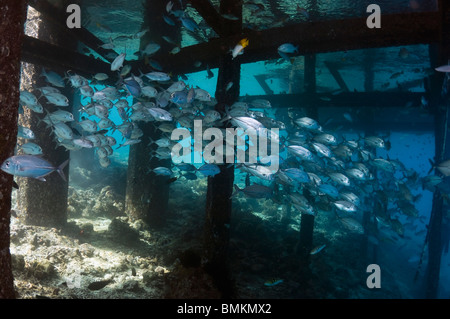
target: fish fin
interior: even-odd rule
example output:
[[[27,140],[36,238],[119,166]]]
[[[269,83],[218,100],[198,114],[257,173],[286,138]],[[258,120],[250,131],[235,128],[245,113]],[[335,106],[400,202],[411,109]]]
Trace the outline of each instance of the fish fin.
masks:
[[[43,67],[40,74],[40,77],[44,77],[43,76],[45,77],[47,74],[44,67]]]
[[[19,189],[19,185],[13,180],[12,184],[13,188],[18,189]]]
[[[173,182],[177,181],[178,177],[173,177],[169,179],[168,179],[166,183],[169,184],[173,183]]]
[[[63,162],[63,163],[58,166],[57,171],[65,182],[67,182],[66,176],[65,175],[63,171],[63,170],[67,164],[68,164],[70,159],[67,159],[67,160]]]
[[[46,179],[42,176],[40,176],[38,177],[35,178],[41,181],[46,182]]]
[[[230,197],[230,199],[237,195],[241,190],[236,184],[232,185],[234,186],[234,190],[235,189]]]
[[[428,170],[428,175],[434,170],[436,166],[434,162],[430,159],[429,160],[430,165],[431,163],[431,167],[429,171]]]

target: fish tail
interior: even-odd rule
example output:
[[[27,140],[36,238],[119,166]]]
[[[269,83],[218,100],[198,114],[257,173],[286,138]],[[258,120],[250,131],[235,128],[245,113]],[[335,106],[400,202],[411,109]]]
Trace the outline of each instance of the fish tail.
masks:
[[[63,171],[65,167],[66,167],[69,162],[70,159],[67,159],[67,160],[63,162],[63,163],[58,166],[57,171],[64,181],[67,182],[66,176],[65,175]]]
[[[44,67],[43,67],[40,74],[40,77],[45,77],[47,74]]]
[[[232,185],[234,186],[234,190],[231,196],[230,195],[230,199],[237,195],[240,191],[242,191],[242,189],[240,189],[236,184]]]
[[[430,158],[429,161],[431,165],[431,167],[429,171],[428,172],[428,176],[435,168],[435,164]]]

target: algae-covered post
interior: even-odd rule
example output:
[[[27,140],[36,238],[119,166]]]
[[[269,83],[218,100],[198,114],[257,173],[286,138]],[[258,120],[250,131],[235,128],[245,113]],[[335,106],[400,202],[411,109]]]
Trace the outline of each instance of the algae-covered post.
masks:
[[[40,93],[36,88],[50,85],[47,82],[60,82],[60,91],[67,99],[67,103],[56,103],[64,106],[58,106],[46,99],[38,99],[45,110],[42,115],[24,107],[24,113],[19,116],[19,124],[32,130],[35,136],[34,142],[41,146],[44,158],[56,167],[69,160],[70,154],[65,148],[57,146],[55,132],[55,128],[51,129],[45,123],[40,121],[47,111],[51,113],[61,108],[71,113],[73,102],[73,89],[62,80],[65,70],[58,67],[50,68],[24,63],[22,69],[21,90],[28,91],[38,97]],[[59,174],[53,173],[45,177],[46,181],[23,177],[16,179],[19,185],[18,196],[18,205],[24,216],[25,223],[39,226],[58,227],[63,227],[67,223],[68,175],[68,164],[64,168],[65,181]],[[61,20],[59,24],[50,23],[41,17],[41,13],[29,7],[28,14],[28,21],[26,27],[26,34],[55,45],[60,46],[72,51],[76,51],[77,43],[68,38],[59,25],[65,26],[65,14],[54,18]],[[27,140],[20,138],[17,143],[22,144]],[[69,4],[69,0],[61,4]]]
[[[205,269],[211,274],[217,287],[224,298],[228,298],[232,296],[233,292],[232,282],[230,276],[228,264],[228,255],[232,201],[230,198],[232,194],[234,179],[234,166],[229,167],[225,164],[220,166],[220,173],[212,177],[208,177],[208,183],[206,203],[206,216],[204,230],[204,253],[203,257]],[[231,105],[238,99],[240,86],[240,66],[239,59],[232,59],[232,55],[228,53],[220,57],[220,61],[217,85],[216,86],[216,97],[217,101],[216,110],[224,114],[225,105]],[[240,1],[232,0],[234,1],[221,1],[220,9],[220,13],[232,15],[238,18],[230,32],[234,32],[237,34],[242,25],[242,7]],[[234,83],[229,90],[225,89],[230,82]]]
[[[153,122],[139,122],[139,127],[143,132],[140,143],[130,146],[128,165],[126,199],[126,213],[132,220],[141,219],[148,223],[151,227],[157,227],[163,225],[167,214],[169,195],[169,185],[167,177],[154,174],[150,171],[157,167],[170,167],[171,159],[160,159],[153,155],[157,145],[151,143],[152,140],[155,141],[162,137],[162,133]],[[144,19],[141,30],[148,30],[141,39],[140,46],[140,50],[144,50],[148,45],[153,43],[160,46],[159,51],[168,52],[173,49],[173,45],[163,38],[170,39],[171,42],[180,43],[180,33],[179,29],[168,25],[164,20],[164,15],[167,14],[166,7],[167,2],[161,1],[146,1],[144,5],[145,7]],[[154,58],[153,56],[143,56],[140,57],[145,68],[147,68]],[[132,69],[131,72],[137,75],[138,69]],[[146,69],[141,70],[146,73]],[[172,70],[163,70],[169,72]]]
[[[0,64],[2,67],[0,72],[0,161],[2,162],[8,157],[13,155],[16,142],[19,98],[20,65],[21,51],[24,30],[23,26],[26,18],[26,1],[22,0],[4,0],[0,2]],[[10,221],[11,195],[13,176],[0,171],[0,299],[11,298],[15,298],[15,294],[11,264],[11,257],[9,249],[10,243]]]
[[[314,215],[306,214],[301,214],[300,231],[300,235],[299,250],[301,266],[301,271],[306,271],[309,265],[309,254],[313,246]],[[315,74],[316,60],[316,56],[313,54],[305,56],[305,65],[304,80],[305,92],[313,96],[316,92],[316,78]],[[306,110],[307,114],[310,118],[317,119],[318,115],[318,109],[313,105],[306,105]]]
[[[433,202],[427,236],[428,240],[428,264],[426,276],[426,283],[425,298],[437,298],[439,283],[442,248],[442,226],[444,203],[443,197],[439,192],[435,192],[433,198]],[[448,122],[450,119],[450,97],[448,92],[441,94],[442,82],[445,75],[439,72],[430,77],[430,105],[433,109],[435,114],[435,143],[436,151],[435,160],[437,164],[450,157],[450,144],[448,128]],[[430,54],[431,67],[434,68],[444,64],[448,64],[450,57],[450,3],[443,0],[439,2],[439,11],[442,19],[439,50],[438,54]]]
[[[377,224],[376,215],[372,212],[375,212],[375,205],[381,209],[387,209],[387,206],[382,205],[380,206],[376,203],[368,203],[367,207],[370,207],[368,211],[366,208],[363,212],[362,222],[365,234],[361,241],[361,248],[362,254],[369,264],[377,262],[377,249],[376,245],[373,245],[372,256],[369,255],[369,243],[368,236],[375,235],[370,233],[377,230]],[[365,92],[374,92],[374,81],[375,75],[374,70],[375,58],[372,50],[364,50],[364,58],[363,62],[364,76],[364,84]],[[373,125],[374,112],[373,109],[366,108],[361,115],[361,120],[365,125],[364,132],[365,136],[371,136],[375,135],[375,131]]]

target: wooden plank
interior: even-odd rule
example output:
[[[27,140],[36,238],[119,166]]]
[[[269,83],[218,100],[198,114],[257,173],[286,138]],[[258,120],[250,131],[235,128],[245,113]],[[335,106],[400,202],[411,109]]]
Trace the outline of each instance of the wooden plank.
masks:
[[[90,77],[96,73],[105,73],[113,76],[109,64],[99,59],[95,59],[67,49],[63,47],[55,45],[49,43],[29,36],[25,36],[22,48],[22,61],[39,65],[63,72],[71,70],[81,75]]]
[[[260,31],[248,30],[218,39],[212,39],[208,42],[186,47],[174,56],[166,53],[161,53],[156,57],[166,70],[178,74],[194,72],[203,70],[207,64],[213,69],[219,66],[219,56],[225,54],[239,42],[244,37],[249,38],[249,44],[243,55],[237,57],[240,63],[247,63],[280,58],[277,51],[278,45],[288,42],[300,45],[298,55],[316,53],[331,52],[370,48],[435,43],[439,42],[440,33],[439,12],[423,12],[425,13],[392,14],[383,16],[383,27],[379,29],[369,29],[366,25],[366,17],[331,21],[309,22],[304,22],[288,26]],[[195,61],[202,61],[204,66],[199,68],[193,67]]]
[[[335,63],[328,61],[324,61],[324,63],[329,70],[333,77],[335,79],[341,90],[345,91],[343,92],[347,92],[349,91],[348,87],[342,77],[338,70],[337,66]]]
[[[308,214],[301,214],[300,229],[298,249],[300,267],[299,271],[302,278],[311,276],[309,267],[310,263],[310,253],[313,247],[313,236],[315,220],[315,216]],[[304,85],[305,95],[310,96],[314,96],[316,93],[316,58],[315,54],[309,54],[305,56]],[[310,99],[307,100],[305,105],[306,115],[314,119],[318,119],[318,109],[316,104],[314,104]],[[308,199],[311,204],[313,199],[308,197],[310,194],[306,192],[305,195]]]
[[[433,202],[428,229],[427,237],[428,241],[428,259],[425,288],[425,298],[432,299],[438,298],[439,284],[439,280],[441,272],[441,261],[443,244],[442,231],[445,205],[442,194],[437,190],[433,197]],[[448,123],[450,119],[450,96],[448,93],[444,96],[441,95],[442,82],[445,76],[441,73],[437,72],[430,77],[430,103],[435,112],[435,162],[439,163],[450,157],[450,142],[448,128]],[[448,63],[450,51],[450,5],[449,1],[439,0],[439,7],[441,26],[439,50],[438,54],[430,54],[431,66],[433,68]],[[442,174],[436,170],[436,174],[442,176]]]
[[[233,21],[228,20],[218,13],[214,7],[209,0],[191,0],[190,3],[193,8],[195,8],[209,26],[220,36],[225,36],[229,35],[230,28],[225,24],[229,23],[233,23]]]
[[[265,99],[269,100],[274,108],[299,107],[305,107],[311,103],[317,107],[332,107],[355,108],[367,107],[378,108],[394,108],[403,107],[407,104],[411,107],[419,107],[421,104],[421,99],[424,93],[416,92],[376,92],[344,92],[334,95],[331,93],[310,93],[288,94],[262,95],[258,95],[241,97],[241,100],[249,102],[255,99]]]
[[[41,13],[42,16],[46,23],[51,23],[59,27],[59,31],[65,32],[67,36],[72,37],[83,43],[101,56],[106,60],[111,62],[112,58],[108,58],[108,54],[112,53],[116,54],[116,52],[112,50],[108,49],[104,49],[99,47],[105,43],[99,39],[85,28],[84,27],[71,29],[66,27],[65,20],[68,15],[65,11],[58,8],[53,5],[46,0],[30,0],[29,5]]]
[[[270,88],[266,82],[267,76],[265,75],[254,75],[254,77],[257,81],[266,94],[267,95],[273,95],[274,93]]]

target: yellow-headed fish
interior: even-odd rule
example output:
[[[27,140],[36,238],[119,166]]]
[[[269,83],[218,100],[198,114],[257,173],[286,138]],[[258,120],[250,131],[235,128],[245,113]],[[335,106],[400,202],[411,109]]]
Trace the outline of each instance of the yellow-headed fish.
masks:
[[[248,38],[245,38],[239,41],[239,42],[234,48],[231,52],[232,53],[232,57],[233,59],[238,55],[242,54],[244,49],[244,48],[248,46],[249,42]]]

